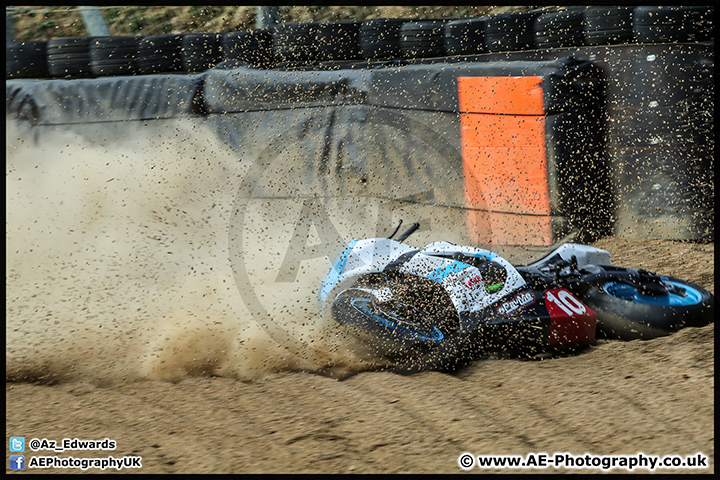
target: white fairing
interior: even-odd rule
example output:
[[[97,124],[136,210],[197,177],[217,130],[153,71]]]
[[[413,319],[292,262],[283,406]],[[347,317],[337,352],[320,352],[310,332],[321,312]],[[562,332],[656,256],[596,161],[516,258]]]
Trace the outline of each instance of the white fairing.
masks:
[[[580,268],[590,264],[601,265],[610,265],[610,255],[608,251],[587,245],[570,243],[564,243],[552,252],[541,259],[527,266],[541,268],[551,258],[558,256],[564,260],[571,261],[573,257],[577,260],[577,266]]]
[[[525,286],[526,282],[513,266],[507,260],[488,250],[473,247],[456,245],[446,242],[435,242],[423,248],[420,253],[399,270],[413,273],[412,264],[421,264],[425,258],[442,260],[450,264],[444,268],[451,271],[457,268],[457,272],[449,273],[440,283],[449,294],[458,312],[471,312],[480,310],[498,301],[510,293]],[[460,253],[470,256],[480,257],[498,264],[504,268],[507,274],[507,278],[499,291],[491,293],[487,292],[485,283],[479,270],[472,266],[447,258],[432,257],[436,255],[446,255],[451,258],[454,253]]]
[[[334,262],[330,270],[323,280],[317,293],[317,297],[321,307],[328,298],[333,298],[339,292],[345,289],[347,285],[352,284],[359,275],[381,272],[389,263],[405,253],[414,250],[407,245],[385,238],[372,239],[354,240],[349,243]]]
[[[323,281],[317,295],[321,310],[328,299],[334,299],[336,295],[348,287],[361,275],[381,272],[391,263],[403,254],[416,252],[398,266],[397,271],[434,280],[444,287],[458,312],[470,312],[482,309],[524,286],[525,281],[513,266],[506,260],[490,251],[473,247],[455,245],[448,242],[434,242],[419,250],[387,238],[352,240],[338,257]],[[494,262],[506,270],[507,278],[500,290],[489,294],[480,271],[475,267],[451,258],[456,252]]]

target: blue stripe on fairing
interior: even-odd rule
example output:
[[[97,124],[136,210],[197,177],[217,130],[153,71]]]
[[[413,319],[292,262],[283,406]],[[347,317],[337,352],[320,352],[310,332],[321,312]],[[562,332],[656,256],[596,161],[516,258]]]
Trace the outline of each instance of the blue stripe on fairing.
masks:
[[[344,272],[346,265],[346,263],[350,253],[359,240],[358,239],[354,239],[347,245],[338,257],[328,273],[324,278],[321,284],[318,296],[321,301],[325,301],[326,298],[333,286],[337,283]]]
[[[372,315],[373,319],[383,324],[389,328],[395,330],[401,330],[407,334],[414,336],[422,340],[440,341],[444,339],[444,335],[437,327],[433,327],[432,337],[407,328],[399,324],[390,322],[378,315]]]
[[[454,261],[454,262],[442,268],[437,269],[430,273],[427,277],[428,278],[437,282],[437,283],[441,283],[445,278],[451,274],[459,272],[471,266],[467,264],[459,261]]]
[[[456,251],[464,256],[470,257],[474,257],[480,259],[484,261],[489,261],[495,258],[499,257],[499,255],[493,252],[487,251],[481,252],[483,253],[477,252],[464,252],[466,251]]]
[[[353,307],[365,316],[364,318],[368,318],[376,321],[384,325],[394,331],[400,330],[401,332],[422,340],[439,341],[444,339],[444,335],[437,327],[433,327],[433,330],[430,335],[426,335],[417,331],[408,328],[399,323],[392,322],[372,312],[368,307],[369,300],[356,298],[352,302]]]

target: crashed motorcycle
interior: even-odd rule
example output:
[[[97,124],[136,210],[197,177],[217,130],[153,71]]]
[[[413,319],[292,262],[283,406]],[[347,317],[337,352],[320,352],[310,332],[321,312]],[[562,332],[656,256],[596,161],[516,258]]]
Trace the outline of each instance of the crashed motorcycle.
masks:
[[[611,265],[609,252],[588,245],[565,243],[541,259],[527,265],[515,266],[497,254],[484,249],[438,241],[421,248],[413,248],[403,242],[420,226],[416,223],[396,239],[392,239],[401,226],[388,238],[354,239],[344,248],[323,280],[317,294],[321,314],[329,317],[378,356],[391,361],[396,371],[408,373],[429,369],[452,371],[476,359],[493,355],[528,357],[579,350],[594,343],[596,338],[625,339],[648,339],[666,335],[685,327],[705,325],[713,321],[715,299],[709,291],[693,283],[639,269]]]

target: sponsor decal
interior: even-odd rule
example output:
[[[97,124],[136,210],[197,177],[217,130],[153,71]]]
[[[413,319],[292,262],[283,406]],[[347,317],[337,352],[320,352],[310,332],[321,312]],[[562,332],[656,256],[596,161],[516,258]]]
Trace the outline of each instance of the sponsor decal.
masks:
[[[476,275],[467,281],[466,280],[465,284],[468,288],[472,288],[483,284],[483,280],[481,276],[480,275]]]
[[[497,308],[498,313],[505,316],[510,316],[517,311],[534,303],[535,301],[535,297],[531,292],[525,291],[517,294],[511,299],[501,303]]]

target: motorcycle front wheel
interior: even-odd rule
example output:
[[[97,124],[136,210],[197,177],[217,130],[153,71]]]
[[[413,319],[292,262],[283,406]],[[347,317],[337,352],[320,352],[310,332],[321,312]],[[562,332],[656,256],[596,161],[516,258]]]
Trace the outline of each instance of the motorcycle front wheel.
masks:
[[[432,315],[420,308],[396,299],[381,302],[369,290],[350,288],[337,296],[332,306],[332,315],[335,321],[352,329],[358,337],[379,349],[383,355],[394,356],[431,348],[438,345],[446,337],[438,327],[439,323]]]
[[[627,282],[620,279],[604,281],[588,290],[582,301],[597,313],[597,337],[628,340],[657,338],[691,326],[697,327],[706,325],[714,321],[714,297],[709,291],[693,283],[674,278],[662,276],[647,284]]]

